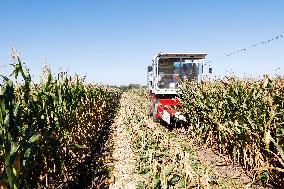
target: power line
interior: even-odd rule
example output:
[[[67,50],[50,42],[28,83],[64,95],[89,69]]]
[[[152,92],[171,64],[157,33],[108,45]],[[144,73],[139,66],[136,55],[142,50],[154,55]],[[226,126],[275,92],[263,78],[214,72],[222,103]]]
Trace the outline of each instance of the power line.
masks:
[[[217,60],[218,60],[229,57],[233,55],[238,54],[245,51],[255,47],[269,43],[275,40],[277,40],[283,38],[284,36],[283,34],[279,34],[281,35],[278,35],[268,40],[259,42],[251,45],[245,48],[234,51],[231,51],[233,52],[218,57],[214,59],[216,60],[210,60],[212,61],[205,62],[205,65],[216,61]]]

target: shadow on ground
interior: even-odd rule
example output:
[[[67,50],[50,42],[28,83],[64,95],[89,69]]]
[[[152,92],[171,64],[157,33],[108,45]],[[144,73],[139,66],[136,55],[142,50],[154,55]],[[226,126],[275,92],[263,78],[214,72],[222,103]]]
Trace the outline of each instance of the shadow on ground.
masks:
[[[109,171],[103,160],[109,154],[111,149],[110,150],[107,144],[106,144],[109,138],[111,125],[114,123],[114,119],[116,114],[119,109],[119,99],[113,112],[109,112],[109,116],[107,120],[101,125],[100,130],[101,132],[90,142],[91,146],[91,151],[89,156],[85,158],[83,162],[74,167],[72,171],[72,175],[76,175],[76,177],[68,181],[61,184],[56,188],[68,189],[72,189],[83,188],[81,189],[90,188],[109,188],[107,181],[109,175]]]

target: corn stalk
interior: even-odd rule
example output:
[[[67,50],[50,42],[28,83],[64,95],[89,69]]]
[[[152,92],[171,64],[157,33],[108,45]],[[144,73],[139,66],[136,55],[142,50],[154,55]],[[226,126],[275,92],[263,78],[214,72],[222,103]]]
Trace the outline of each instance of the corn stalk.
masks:
[[[284,168],[282,162],[284,161],[283,150],[284,142],[283,138],[284,108],[283,102],[284,94],[284,78],[278,77],[272,80],[266,76],[263,80],[254,80],[250,79],[242,80],[238,80],[234,78],[228,78],[225,80],[216,81],[212,83],[206,82],[200,84],[185,82],[181,85],[180,95],[183,105],[183,111],[187,118],[188,122],[188,126],[193,136],[198,136],[206,141],[214,141],[221,152],[229,153],[235,163],[241,164],[246,168],[250,170],[254,169],[263,170],[271,166],[276,167],[280,170]],[[283,173],[269,171],[271,178],[274,178],[274,182],[280,181],[278,175],[283,175]],[[266,182],[270,181],[268,176]],[[263,169],[257,169],[262,167]]]

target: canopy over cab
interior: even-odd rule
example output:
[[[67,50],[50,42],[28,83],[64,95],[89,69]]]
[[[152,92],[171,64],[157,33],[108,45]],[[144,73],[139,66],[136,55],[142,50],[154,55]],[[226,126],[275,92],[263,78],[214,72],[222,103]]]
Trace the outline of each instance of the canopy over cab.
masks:
[[[205,59],[205,56],[208,54],[200,53],[160,53],[156,56],[159,57],[174,58],[181,57],[186,58],[201,59]]]
[[[178,84],[181,80],[186,79],[191,81],[195,81],[199,82],[202,80],[203,66],[204,61],[206,54],[202,53],[160,53],[153,59],[153,63],[151,69],[147,69],[152,71],[152,81],[148,82],[149,86],[155,94],[176,94],[176,89],[178,89]]]

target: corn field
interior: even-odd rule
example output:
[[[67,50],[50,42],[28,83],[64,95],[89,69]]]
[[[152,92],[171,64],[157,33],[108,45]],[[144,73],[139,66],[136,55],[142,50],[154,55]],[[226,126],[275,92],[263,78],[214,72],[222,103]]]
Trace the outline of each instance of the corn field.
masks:
[[[115,113],[120,94],[120,90],[96,85],[86,84],[83,78],[77,76],[71,77],[65,72],[59,73],[55,78],[47,67],[40,83],[36,84],[32,82],[30,74],[18,55],[14,55],[13,72],[11,77],[2,76],[3,80],[0,86],[0,181],[2,188],[66,188],[75,187],[79,185],[83,187],[90,182],[89,178],[94,175],[103,168],[99,163],[100,153],[99,149],[105,139],[105,134],[112,119]]]
[[[2,81],[0,88],[0,188],[102,188],[106,187],[115,188],[160,188],[165,189],[182,188],[264,188],[258,183],[254,184],[254,180],[260,180],[265,184],[272,184],[283,187],[284,179],[284,130],[283,126],[284,120],[284,78],[279,77],[272,79],[266,77],[262,80],[238,80],[234,78],[212,82],[205,82],[200,84],[188,82],[181,82],[179,93],[182,104],[181,110],[187,121],[178,128],[153,121],[147,114],[150,98],[147,90],[135,85],[118,88],[99,85],[87,84],[84,77],[71,76],[66,72],[60,72],[57,76],[52,75],[49,67],[44,68],[42,77],[40,82],[36,84],[32,80],[28,70],[17,53],[13,53],[13,73],[9,77],[1,75]],[[219,166],[223,166],[224,161],[214,157],[209,161],[205,161],[209,153],[204,150],[203,143],[208,150],[210,145],[221,154],[227,154],[233,163],[230,170],[223,173]],[[243,176],[244,171],[235,171],[231,175],[226,173],[240,165],[254,174],[253,179]],[[230,169],[226,164],[223,169]]]
[[[257,177],[263,181],[280,185],[283,187],[284,179],[284,126],[284,79],[281,77],[271,79],[266,76],[263,80],[255,80],[250,79],[244,80],[238,80],[234,78],[230,78],[221,81],[209,82],[205,82],[201,84],[186,82],[181,86],[180,95],[183,106],[183,112],[187,119],[188,123],[189,135],[200,138],[209,145],[214,145],[221,153],[225,153],[229,155],[234,163],[242,165],[246,169],[254,171]]]

